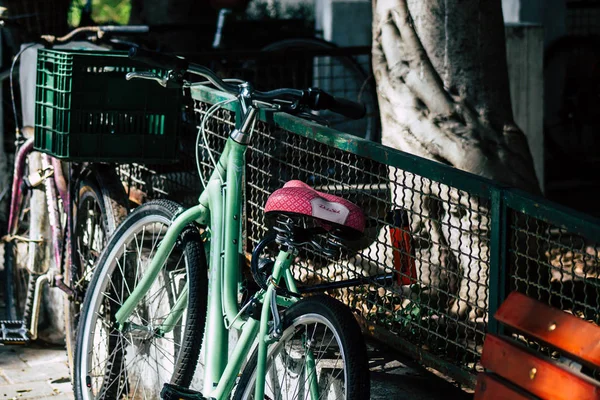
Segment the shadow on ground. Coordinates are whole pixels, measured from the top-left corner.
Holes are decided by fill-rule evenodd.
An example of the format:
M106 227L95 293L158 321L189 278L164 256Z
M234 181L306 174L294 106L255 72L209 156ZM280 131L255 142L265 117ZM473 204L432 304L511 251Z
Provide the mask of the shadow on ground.
M369 366L371 373L371 400L449 400L473 399L473 395L462 390L458 386L443 379L414 362L409 358L378 342L368 341L369 355Z

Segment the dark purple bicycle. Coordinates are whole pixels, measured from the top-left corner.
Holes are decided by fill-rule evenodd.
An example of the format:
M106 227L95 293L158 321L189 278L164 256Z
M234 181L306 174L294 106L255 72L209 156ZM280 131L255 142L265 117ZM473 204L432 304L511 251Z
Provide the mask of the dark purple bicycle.
M43 290L44 286L60 288L66 295L65 307L65 324L67 352L71 362L80 307L95 265L95 260L102 250L109 235L128 213L129 203L126 193L113 165L100 163L72 162L67 163L34 150L34 128L28 127L20 128L13 97L16 126L16 148L7 234L2 239L5 254L3 283L6 317L0 324L0 344L22 344L37 339ZM146 32L148 28L144 26L97 26L76 29L64 37L42 36L40 43L47 47L69 42L82 34L88 34L85 40L105 38L111 33L126 34ZM15 58L10 74L2 74L11 79L11 90L14 66L23 52L40 44L25 45ZM0 27L19 26L9 19L0 19Z

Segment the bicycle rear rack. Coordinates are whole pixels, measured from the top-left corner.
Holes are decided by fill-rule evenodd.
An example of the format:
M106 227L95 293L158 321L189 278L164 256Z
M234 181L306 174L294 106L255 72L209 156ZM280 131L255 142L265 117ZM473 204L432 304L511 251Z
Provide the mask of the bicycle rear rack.
M0 344L25 344L29 343L30 339L29 335L26 321L22 320L5 320L0 322Z

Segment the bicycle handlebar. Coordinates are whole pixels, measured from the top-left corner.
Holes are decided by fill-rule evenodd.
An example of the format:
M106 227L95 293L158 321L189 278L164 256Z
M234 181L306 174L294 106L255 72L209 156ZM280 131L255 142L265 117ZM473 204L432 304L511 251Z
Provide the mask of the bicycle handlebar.
M364 105L347 99L336 97L318 88L312 88L304 90L284 88L263 92L254 89L251 94L252 99L268 102L278 100L292 100L313 110L328 110L352 119L359 119L365 116L366 110ZM239 95L243 89L241 86L225 82L210 69L200 65L192 63L183 58L168 54L155 52L133 47L129 50L129 57L154 67L170 70L180 70L203 76L220 89L235 95Z
M366 113L366 109L364 105L345 98L337 97L319 89L311 88L308 91L308 95L312 98L311 103L315 105L316 108L310 107L316 110L329 110L333 112L344 116L351 119L359 119L364 117Z
M104 32L117 33L131 34L136 33L147 33L151 30L148 25L132 25L128 26L110 25L106 25L104 26L100 26L100 31Z
M153 67L169 70L181 70L203 76L220 89L227 92L236 94L237 95L239 91L237 85L233 85L225 82L209 69L199 65L190 63L186 59L169 54L140 49L141 48L133 47L129 49L129 58L139 61Z
M41 39L50 44L59 43L65 43L70 41L77 35L84 32L96 33L99 39L105 33L120 33L125 34L144 33L149 32L149 27L145 25L117 26L119 25L106 25L104 26L96 26L80 27L73 30L64 36L60 37L57 37L53 35L42 35Z

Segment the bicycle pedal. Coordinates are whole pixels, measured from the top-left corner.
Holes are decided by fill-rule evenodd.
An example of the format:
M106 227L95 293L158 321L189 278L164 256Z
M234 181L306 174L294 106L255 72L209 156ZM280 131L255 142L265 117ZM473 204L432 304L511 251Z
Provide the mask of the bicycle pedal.
M172 384L165 383L161 392L161 399L166 400L208 400L199 392L176 385Z
M25 321L19 320L14 320L10 321L4 320L0 322L0 344L10 344L15 345L26 344L30 342L30 339L27 327Z

